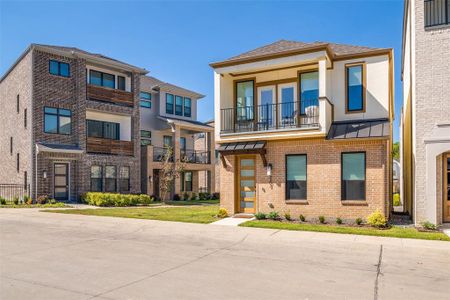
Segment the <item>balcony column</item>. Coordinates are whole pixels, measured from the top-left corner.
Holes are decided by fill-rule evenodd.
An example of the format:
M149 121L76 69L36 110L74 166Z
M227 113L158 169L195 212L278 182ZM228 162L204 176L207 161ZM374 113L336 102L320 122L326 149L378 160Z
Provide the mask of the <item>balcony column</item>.
M207 136L207 144L208 150L210 154L210 166L211 166L209 174L209 181L210 181L208 186L211 193L215 192L215 163L216 165L215 158L215 136L212 132L208 132L206 136Z
M172 128L173 138L173 150L174 164L174 168L178 167L177 166L180 162L181 155L180 154L180 142L181 130L179 126L175 125L174 124ZM172 193L172 197L175 193L181 196L181 174L179 174L180 175L179 177L175 179L174 187L174 191Z

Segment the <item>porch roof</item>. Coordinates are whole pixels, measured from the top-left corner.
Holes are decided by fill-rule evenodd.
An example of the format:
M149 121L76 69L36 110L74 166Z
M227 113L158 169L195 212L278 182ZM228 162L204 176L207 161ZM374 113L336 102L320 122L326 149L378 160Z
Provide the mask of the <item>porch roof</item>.
M372 119L368 120L355 120L349 121L333 122L328 133L327 138L329 140L356 139L363 138L385 138L389 137L390 133L390 125L388 119Z
M46 152L65 153L80 154L84 152L83 151L78 145L55 144L41 143L37 143L36 145L38 152Z
M171 117L159 116L158 117L159 119L165 121L170 125L175 125L192 130L200 132L209 132L214 131L214 127L208 125L202 122L191 120L180 119Z
M267 166L266 156L265 158L266 151L265 147L266 145L266 141L254 141L252 142L247 142L225 143L220 145L218 149L223 165L226 166L226 163L223 156L230 155L253 154L260 154L263 161L264 166Z

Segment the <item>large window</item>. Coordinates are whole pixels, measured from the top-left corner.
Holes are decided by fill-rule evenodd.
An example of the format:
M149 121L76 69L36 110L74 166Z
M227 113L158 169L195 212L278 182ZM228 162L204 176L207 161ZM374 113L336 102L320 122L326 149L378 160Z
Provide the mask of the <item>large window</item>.
M70 77L70 65L67 63L62 62L54 60L50 60L49 63L49 70L50 74L65 77Z
M105 192L116 192L116 181L117 175L116 171L116 166L106 166L105 169Z
M120 124L118 123L109 122L93 120L87 120L87 133L88 137L104 138L107 139L120 140Z
M71 134L71 111L67 109L63 109L50 107L44 107L44 133L63 134L67 135Z
M91 166L91 186L90 190L93 192L101 192L103 187L102 184L102 167L100 166Z
M152 100L151 95L151 93L145 92L140 92L140 107L147 108L151 109L152 105L151 100Z
M450 24L450 0L425 0L424 3L425 27L444 25Z
M286 200L307 200L307 155L286 155Z
M365 200L365 188L366 166L366 158L364 152L355 152L353 153L342 153L341 164L341 175L342 179L341 188L341 200Z
M309 115L314 113L312 111L314 106L318 106L319 86L318 88L319 83L318 78L318 71L302 73L300 75L300 92L301 110L301 114L307 114Z
M364 67L364 64L354 65L346 66L346 112L363 112L365 109L364 105L365 99L364 76Z
M185 151L186 151L186 138L184 137L180 137L180 150Z
M187 171L182 173L181 180L182 189L180 190L187 192L192 192L193 189L191 188L193 187L192 182L192 175L193 175L191 171Z
M166 94L166 113L169 114L173 114L174 112L174 95L170 94Z
M173 147L172 138L172 136L163 136L163 145L165 148L169 147Z
M102 72L91 70L90 71L90 78L89 83L93 85L101 86L110 88L114 89L115 87L115 75L110 74Z
M151 145L151 131L143 130L140 131L141 137L141 146Z
M122 192L129 192L130 190L130 167L126 166L122 166L124 167L120 167L119 182L119 191Z
M236 84L236 109L237 117L236 115L238 121L245 120L253 120L254 112L254 80L238 82Z
M181 116L183 115L183 97L179 96L175 96L175 114Z
M185 97L184 100L184 116L187 117L191 117L191 99Z

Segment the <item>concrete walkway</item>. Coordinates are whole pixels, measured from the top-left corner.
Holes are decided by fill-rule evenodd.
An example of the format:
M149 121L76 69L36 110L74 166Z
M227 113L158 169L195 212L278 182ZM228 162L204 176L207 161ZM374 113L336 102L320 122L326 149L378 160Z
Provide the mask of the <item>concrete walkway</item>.
M450 283L450 242L415 240L332 234L327 233L284 231L230 226L216 226L146 220L47 213L39 212L34 209L0 209L0 299L234 299L448 299Z
M248 221L250 220L254 220L256 218L244 218L232 217L228 217L212 223L211 224L211 225L215 225L234 226L238 226L238 225Z

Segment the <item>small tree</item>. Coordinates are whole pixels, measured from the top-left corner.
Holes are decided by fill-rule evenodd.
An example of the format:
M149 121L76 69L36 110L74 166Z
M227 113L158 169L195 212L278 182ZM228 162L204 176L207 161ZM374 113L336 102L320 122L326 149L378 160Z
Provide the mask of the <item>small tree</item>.
M185 161L183 160L177 161L177 163L173 163L173 148L169 146L165 150L163 154L163 158L162 160L163 166L161 170L160 177L160 186L162 195L161 200L164 204L167 194L171 192L174 183L176 179L180 177L180 174L184 171L185 167Z

